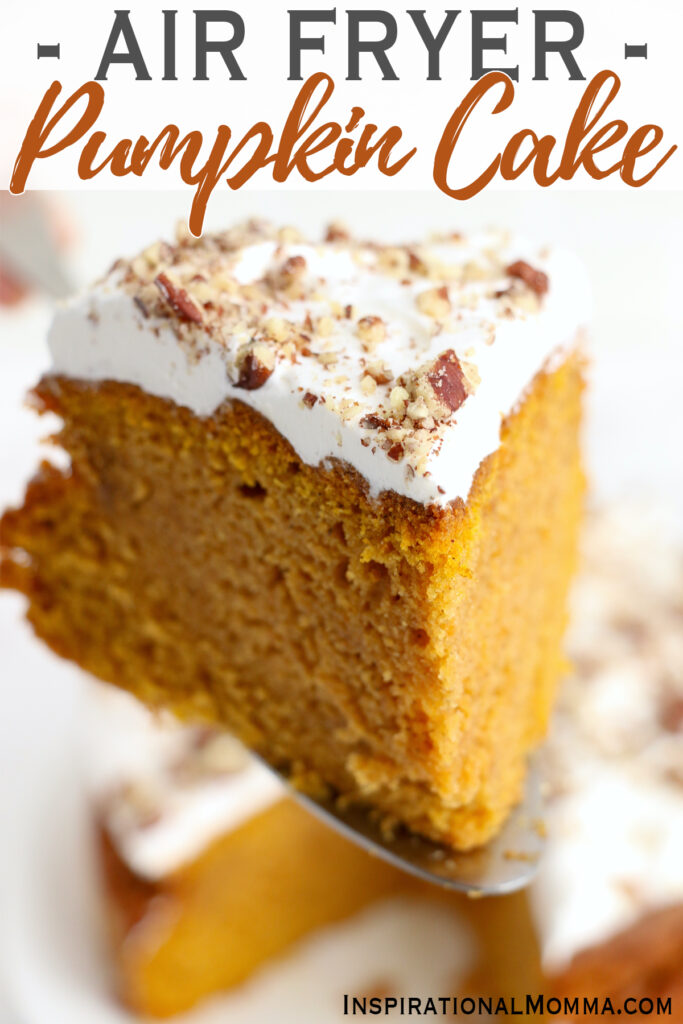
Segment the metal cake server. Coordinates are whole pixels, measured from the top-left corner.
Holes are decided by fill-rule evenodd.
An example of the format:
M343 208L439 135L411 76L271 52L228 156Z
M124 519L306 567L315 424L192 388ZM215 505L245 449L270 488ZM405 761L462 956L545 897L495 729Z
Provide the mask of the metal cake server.
M340 808L331 800L317 800L288 785L289 792L300 803L325 823L372 854L424 881L473 896L502 895L527 887L534 875L544 844L543 805L537 772L531 767L528 773L524 798L509 816L501 832L486 846L467 853L460 853L408 832L388 839L366 809L360 807ZM269 764L265 762L287 785L287 778Z

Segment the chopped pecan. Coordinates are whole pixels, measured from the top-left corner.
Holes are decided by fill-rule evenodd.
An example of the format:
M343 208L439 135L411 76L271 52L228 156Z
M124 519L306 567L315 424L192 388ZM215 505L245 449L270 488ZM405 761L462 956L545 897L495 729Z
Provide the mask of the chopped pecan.
M273 372L274 366L268 366L260 360L254 351L250 351L245 356L241 363L239 376L235 386L247 390L255 390L263 386Z
M357 328L358 335L363 345L372 348L383 341L386 336L386 326L384 322L380 317L371 315L363 317L358 321Z
M468 390L465 376L460 363L455 353L451 348L442 353L435 361L427 374L427 379L438 398L450 411L455 411L462 406L468 395Z
M290 276L298 276L306 271L306 261L303 255L293 255L286 259L281 268L283 273Z
M425 262L418 254L418 253L411 249L408 252L409 267L412 272L418 274L426 275L427 269Z
M318 400L318 396L310 392L306 392L304 395L302 400L304 405L309 408L312 408L316 404Z
M549 285L549 278L544 272L536 269L526 262L527 261L519 260L509 265L506 269L506 275L522 280L539 298L548 291Z
M428 289L418 294L417 299L417 305L419 310L424 314L433 318L441 320L447 318L451 310L451 305L447 285Z
M301 255L293 255L284 260L282 264L272 270L268 277L269 282L276 292L282 292L290 298L302 298L304 293L305 277L307 266L306 259Z
M380 362L375 362L366 366L365 371L366 375L372 378L378 385L382 385L390 383L392 381L393 377L391 372L386 365Z
M381 418L373 414L366 414L360 419L359 424L362 428L369 429L378 429L385 426L385 421Z
M163 271L155 279L155 284L164 299L179 318L186 321L197 323L201 323L203 319L202 311L190 296L185 289L173 283Z
M336 242L349 241L350 235L348 230L345 225L336 221L329 224L327 227L324 241L330 243Z

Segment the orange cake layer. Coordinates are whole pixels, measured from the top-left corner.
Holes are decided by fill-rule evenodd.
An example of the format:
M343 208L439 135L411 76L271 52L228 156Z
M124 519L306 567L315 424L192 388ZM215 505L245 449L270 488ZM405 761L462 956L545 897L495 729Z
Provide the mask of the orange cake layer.
M6 513L2 523L3 582L28 594L30 622L51 647L96 675L131 691L151 706L166 706L184 717L221 723L307 788L329 787L345 797L374 803L386 817L461 849L483 843L494 833L520 794L527 753L544 733L559 673L567 587L573 570L583 485L578 442L582 383L580 359L570 355L559 367L538 373L519 406L503 423L500 446L481 463L467 500L426 506L389 490L371 498L365 479L340 461L308 466L269 421L240 401L226 402L208 418L123 382L86 383L53 374L36 389L37 402L64 419L59 441L72 459L68 473L45 466L30 486L23 509Z

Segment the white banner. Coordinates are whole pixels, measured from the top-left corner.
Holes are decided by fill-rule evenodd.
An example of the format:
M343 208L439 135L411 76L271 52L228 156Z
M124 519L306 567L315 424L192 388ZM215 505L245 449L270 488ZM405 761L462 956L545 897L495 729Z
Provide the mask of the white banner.
M176 188L185 181L201 208L215 188L440 189L459 198L490 188L675 189L682 186L680 88L675 79L683 34L683 5L676 0L537 0L515 3L481 1L453 9L429 1L415 8L364 0L341 6L318 0L239 0L228 7L215 0L166 7L151 0L129 0L126 14L109 4L87 0L3 0L0 172L15 192L27 188ZM65 114L70 97L91 82Z

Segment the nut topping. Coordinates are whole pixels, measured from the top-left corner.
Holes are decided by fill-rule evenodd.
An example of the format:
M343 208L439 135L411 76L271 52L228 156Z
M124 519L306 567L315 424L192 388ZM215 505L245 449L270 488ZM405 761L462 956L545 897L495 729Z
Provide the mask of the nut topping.
M202 311L191 298L185 289L174 284L163 271L156 277L154 282L164 299L179 318L188 322L201 323L203 319Z
M521 259L509 265L506 269L506 275L519 279L531 289L539 298L548 292L549 284L549 278L544 272L536 269L526 262Z
M329 243L342 242L348 242L350 239L350 235L348 230L344 224L338 221L333 221L328 226L325 233L325 241Z
M385 421L381 418L373 414L367 414L361 418L359 422L361 427L367 429L379 429L385 425Z
M302 298L304 293L303 285L307 267L306 260L302 255L294 255L289 257L277 268L273 272L270 279L272 285L276 292L282 292L291 298Z
M275 365L275 359L272 350L264 344L249 345L238 360L239 376L234 386L247 390L255 390L263 386L273 372Z
M459 361L453 349L448 349L439 356L426 376L429 383L440 401L451 411L456 411L465 401L469 393L466 379Z
M451 305L449 297L448 287L444 285L440 287L428 289L419 293L416 300L418 308L422 313L435 319L440 320L446 319L449 315L451 311Z
M367 316L360 319L357 326L358 335L365 348L370 350L383 341L386 336L386 327L383 320L377 316Z
M211 353L224 361L227 376L235 388L252 391L263 387L278 366L282 372L280 386L302 410L322 406L343 425L348 424L377 457L399 462L406 478L428 473L457 411L478 386L478 344L496 344L496 332L506 321L534 316L549 285L546 274L521 260L509 263L510 239L500 233L470 251L447 232L417 243L384 244L356 241L342 224L331 223L321 246L301 238L298 233L254 220L221 233L195 240L183 230L174 245L156 243L131 261L120 261L116 271L126 291L152 323L162 317L177 336L192 366ZM256 260L243 259L253 245L260 249Z

